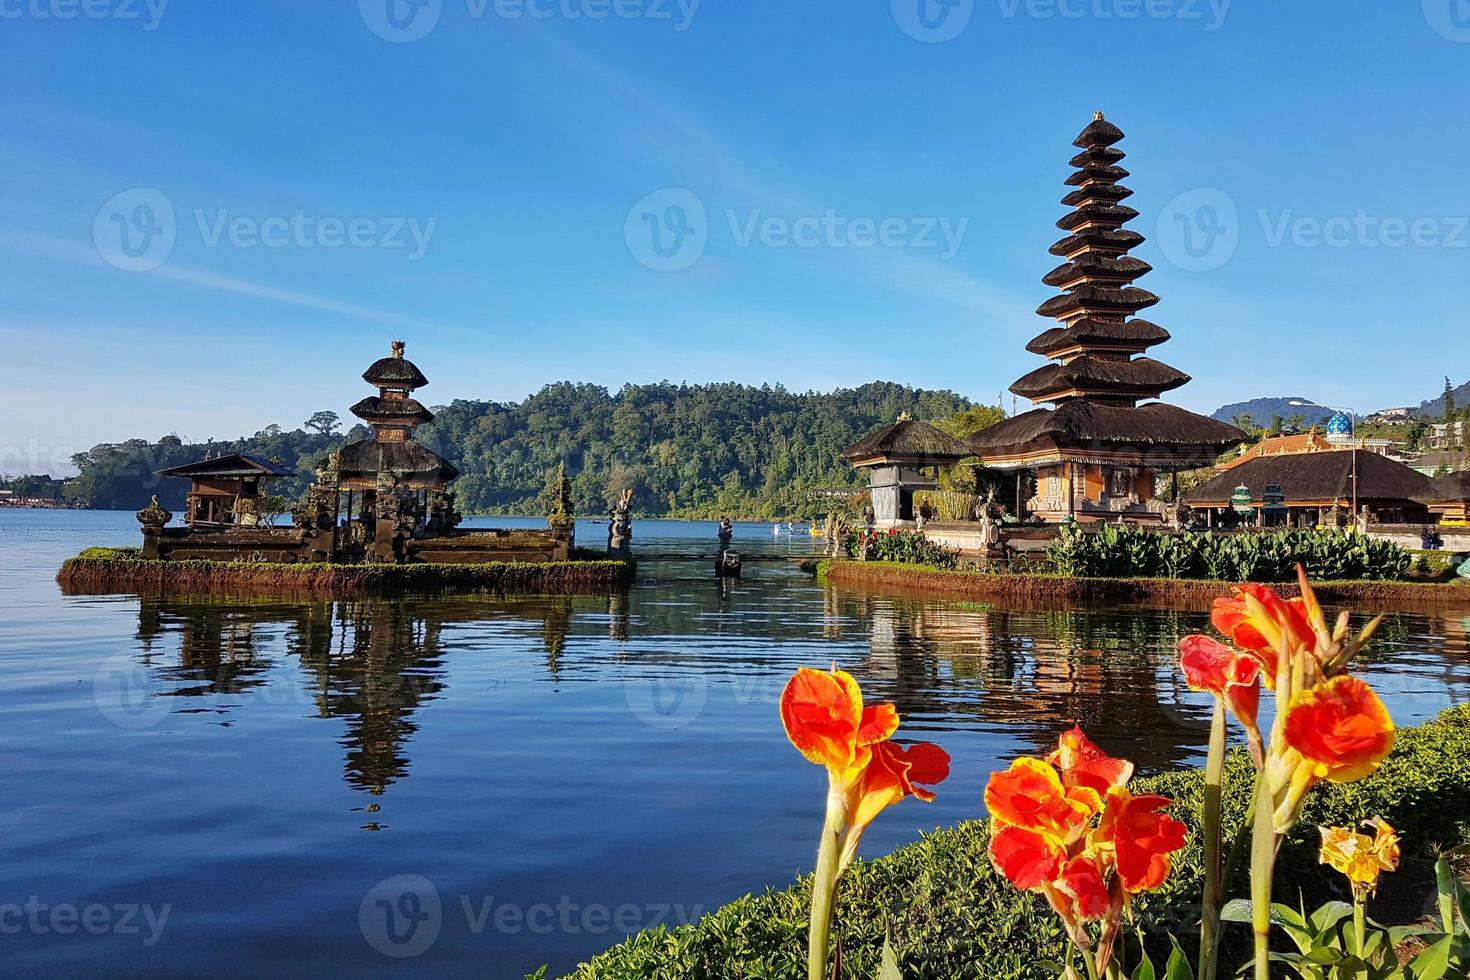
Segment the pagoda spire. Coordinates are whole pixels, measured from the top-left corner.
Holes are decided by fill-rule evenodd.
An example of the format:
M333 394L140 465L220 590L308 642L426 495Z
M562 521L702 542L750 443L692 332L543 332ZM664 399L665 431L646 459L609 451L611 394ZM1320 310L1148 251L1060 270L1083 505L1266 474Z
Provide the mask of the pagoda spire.
M1152 269L1149 264L1127 253L1145 240L1141 234L1123 227L1139 214L1123 202L1134 193L1121 183L1130 173L1118 164L1126 157L1116 146L1125 136L1100 110L1073 143L1081 151L1070 160L1074 171L1065 182L1072 189L1061 201L1072 210L1056 223L1067 235L1049 249L1065 261L1043 278L1044 283L1063 291L1038 307L1037 314L1056 319L1060 325L1039 335L1027 349L1056 361L1018 380L1010 391L1038 402L1060 403L1078 398L1129 407L1186 383L1190 377L1158 361L1137 355L1170 338L1167 330L1134 315L1160 301L1156 295L1133 284Z

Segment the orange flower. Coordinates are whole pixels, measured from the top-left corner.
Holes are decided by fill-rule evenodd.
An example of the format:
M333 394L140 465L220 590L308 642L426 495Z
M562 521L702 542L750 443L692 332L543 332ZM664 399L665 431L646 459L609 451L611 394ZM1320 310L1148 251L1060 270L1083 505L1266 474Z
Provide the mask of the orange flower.
M936 795L921 784L936 785L949 776L950 755L932 743L918 743L907 749L887 741L874 746L871 760L864 771L856 792L857 803L852 822L855 827L864 828L883 810L911 795L925 802L932 802Z
M1013 825L1002 825L996 830L991 839L988 851L993 867L1016 887L1022 890L1039 890L1055 881L1061 873L1068 850L1058 839L1049 834Z
M1255 583L1249 583L1236 588L1236 596L1214 600L1211 619L1214 626L1236 646L1260 662L1264 679L1268 688L1275 688L1278 651L1283 637L1288 638L1291 652L1314 648L1318 636L1310 621L1308 602L1304 599L1282 600L1271 588Z
M1092 817L1103 808L1098 792L1086 787L1066 788L1053 766L1035 757L1023 757L1013 761L1008 770L991 774L984 795L986 807L997 822L1048 835L1066 845L1080 839Z
M1383 703L1368 685L1344 674L1298 694L1293 700L1285 721L1284 735L1286 744L1304 757L1308 780L1326 779L1333 782L1353 782L1374 772L1393 748L1395 727Z
M1185 824L1161 812L1173 803L1166 797L1152 795L1133 796L1127 789L1116 789L1110 793L1096 833L1092 839L1094 846L1111 850L1120 880L1130 894L1156 889L1166 881L1171 871L1171 854L1184 846L1188 831Z
M1068 788L1081 787L1090 788L1101 796L1113 788L1125 785L1133 773L1133 764L1125 760L1111 758L1088 739L1078 725L1060 736L1058 749L1048 757L1047 762L1059 771L1062 783Z
M1056 887L1070 897L1077 918L1086 921L1102 919L1109 915L1115 904L1114 896L1105 879L1103 870L1092 856L1082 855L1069 861L1056 881Z
M1260 660L1254 656L1239 652L1203 635L1190 635L1180 642L1182 669L1189 687L1197 691L1208 692L1223 700L1231 712L1246 728L1255 741L1260 739L1257 721L1260 699L1260 680L1263 672Z

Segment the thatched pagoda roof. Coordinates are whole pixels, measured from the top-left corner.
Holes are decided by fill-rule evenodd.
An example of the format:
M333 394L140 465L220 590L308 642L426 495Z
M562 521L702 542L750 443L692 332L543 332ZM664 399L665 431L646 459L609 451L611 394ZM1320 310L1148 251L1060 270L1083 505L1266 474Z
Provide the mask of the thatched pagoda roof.
M188 478L192 479L256 477L269 478L295 476L294 472L253 454L241 453L232 453L217 457L156 471L159 476Z
M894 424L867 434L842 453L843 458L855 466L900 462L921 465L952 463L975 454L969 444L927 423L908 419L903 419Z
M1180 387L1190 380L1190 376L1153 358L1141 357L1128 360L1088 355L1082 355L1064 364L1055 363L1046 365L1021 378L1009 388L1017 395L1038 400L1076 389L1103 397L1108 391L1157 393Z
M370 396L356 403L350 410L355 416L365 419L389 419L427 423L433 421L434 414L414 398L395 399L378 396Z
M1123 350L1142 350L1170 339L1168 331L1154 323L1141 319L1123 320L1095 318L1081 318L1064 327L1056 327L1042 333L1027 345L1027 351L1047 356L1060 351L1082 347L1102 348L1113 347Z
M1211 465L1222 452L1246 438L1239 429L1169 404L1154 402L1135 407L1106 404L1087 400L1072 400L1051 409L1038 409L1013 417L975 435L969 444L987 467L1004 468L1020 465L1042 465L1064 459L1083 461L1137 461L1162 468Z
M410 439L400 442L364 440L344 446L340 452L338 466L339 478L343 480L370 477L387 472L400 479L446 482L453 480L459 475L456 468L437 454Z
M404 356L405 346L404 341L392 341L390 356L375 361L362 376L365 381L380 387L387 387L413 389L424 387L428 384L428 380L416 366Z
M1359 501L1377 504L1410 504L1422 502L1431 491L1429 478L1394 460L1374 452L1338 450L1263 456L1224 472L1184 495L1184 502L1195 507L1226 507L1238 485L1246 485L1257 499L1268 485L1280 486L1289 506L1323 504L1351 500L1353 493L1354 456L1356 456Z

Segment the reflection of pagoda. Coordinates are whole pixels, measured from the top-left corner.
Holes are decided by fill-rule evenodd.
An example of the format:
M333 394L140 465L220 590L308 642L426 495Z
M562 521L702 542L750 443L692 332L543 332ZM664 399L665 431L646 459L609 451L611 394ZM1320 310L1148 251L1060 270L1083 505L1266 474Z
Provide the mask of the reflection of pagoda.
M1152 267L1127 253L1145 240L1139 233L1122 227L1139 213L1122 203L1133 192L1119 183L1129 173L1118 165L1125 154L1114 146L1125 135L1099 113L1073 144L1082 150L1070 163L1076 170L1066 182L1075 188L1062 202L1074 209L1057 223L1067 235L1050 249L1065 261L1042 280L1063 291L1036 311L1059 322L1029 343L1028 349L1053 361L1018 380L1010 390L1039 404L1053 405L1016 416L978 434L973 442L987 468L1035 475L1035 495L1025 493L1027 480L1018 484L1017 509L1050 520L1080 518L1158 520L1165 510L1152 496L1155 474L1212 465L1221 452L1244 439L1239 429L1154 400L1190 381L1189 376L1143 353L1170 338L1165 328L1133 316L1158 302L1157 296L1132 284Z

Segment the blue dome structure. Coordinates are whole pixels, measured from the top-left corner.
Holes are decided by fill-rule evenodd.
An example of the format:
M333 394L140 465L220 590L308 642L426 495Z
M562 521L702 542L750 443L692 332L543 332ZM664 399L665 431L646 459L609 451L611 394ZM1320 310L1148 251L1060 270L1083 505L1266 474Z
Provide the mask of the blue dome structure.
M1331 417L1326 426L1326 433L1329 438L1348 439L1353 435L1353 425L1348 416L1339 412Z

